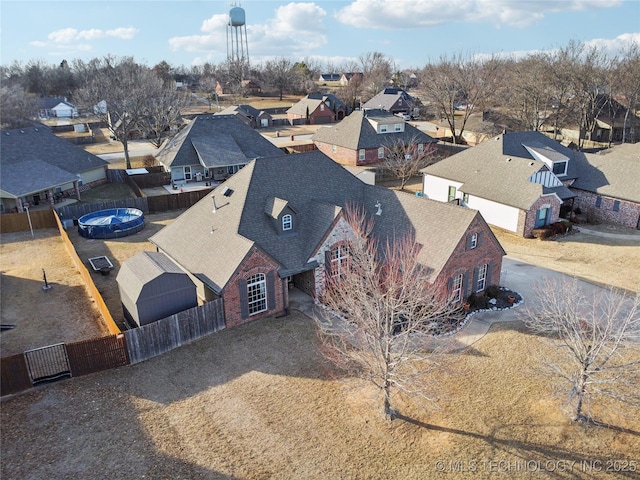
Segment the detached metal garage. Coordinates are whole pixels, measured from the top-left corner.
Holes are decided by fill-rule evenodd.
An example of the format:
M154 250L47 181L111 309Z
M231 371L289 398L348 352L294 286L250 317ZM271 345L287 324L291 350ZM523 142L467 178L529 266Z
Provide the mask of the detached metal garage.
M125 317L139 326L145 325L198 305L195 285L187 274L182 270L165 255L161 253L151 252L142 252L124 262L116 278L118 285L122 304Z

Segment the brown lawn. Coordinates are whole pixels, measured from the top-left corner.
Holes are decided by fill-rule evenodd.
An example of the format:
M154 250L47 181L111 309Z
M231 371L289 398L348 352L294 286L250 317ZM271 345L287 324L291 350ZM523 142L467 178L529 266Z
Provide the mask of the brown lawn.
M358 380L336 376L316 352L313 322L295 311L290 317L268 319L221 332L157 358L135 365L45 386L2 402L2 478L163 478L286 479L369 478L373 479L500 478L638 478L638 472L609 472L605 469L637 469L640 461L640 411L627 409L630 419L607 415L614 427L587 427L571 423L561 410L561 402L549 395L548 379L537 371L534 356L550 347L548 340L528 334L516 323L496 326L467 352L452 355L444 361L437 379L437 410L418 399L393 399L403 418L389 423L383 419L375 390Z

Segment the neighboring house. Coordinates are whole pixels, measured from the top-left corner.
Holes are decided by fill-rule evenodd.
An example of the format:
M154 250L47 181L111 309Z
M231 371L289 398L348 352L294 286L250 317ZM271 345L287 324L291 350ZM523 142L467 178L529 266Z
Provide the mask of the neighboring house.
M362 72L349 72L342 74L339 81L341 86L347 86L353 84L360 84L363 82L364 76Z
M577 152L574 159L577 177L569 187L576 196L573 205L574 210L578 208L590 218L596 221L610 222L626 226L631 228L640 229L640 144L621 144L595 154Z
M294 286L318 299L324 291L326 275L338 275L349 261L348 241L353 232L345 219L345 210L349 205L361 209L373 222L373 234L384 244L411 233L420 245L419 261L430 271L430 281L449 290L454 301L462 301L469 294L499 281L503 250L479 212L455 205L436 202L405 193L365 184L319 151L300 154L256 159L183 214L150 238L151 242L189 274L196 285L199 299L204 302L223 297L226 325L233 326L262 317L287 312L289 287Z
M455 202L480 211L488 223L526 237L531 236L533 229L555 222L559 219L560 207L575 196L567 187L577 176L575 152L538 132L503 133L474 147L463 151L423 169L423 196L443 202Z
M243 104L245 105L237 105L228 107L221 111L216 113L215 115L235 115L252 128L260 128L271 127L273 124L273 117L268 113L264 111L261 111L249 105Z
M333 123L343 118L346 114L346 105L333 95L316 93L310 94L300 100L287 110L287 119L291 125L312 125Z
M67 101L67 97L42 97L38 99L38 117L44 119L53 117L66 118L74 118L78 117L78 110L74 105Z
M418 106L417 101L402 88L386 88L362 105L362 109L375 109L384 110L391 113L405 113L411 115L415 114L415 110Z
M14 211L23 212L25 206L47 204L53 206L58 199L65 195L70 195L80 199L80 191L107 182L106 171L108 166L107 162L62 138L57 137L47 127L39 126L0 132L0 195L1 199L0 210L4 213Z
M130 258L123 263L116 277L125 319L139 326L145 325L198 305L195 285L187 274L162 253L145 251Z
M323 74L320 74L317 80L317 82L321 84L325 84L328 82L336 82L340 81L341 77L341 75L337 73L327 73Z
M242 80L240 86L240 91L235 87L238 85L231 82L227 82L223 84L216 80L216 85L215 90L218 95L240 93L244 95L259 95L261 92L261 87L256 81L252 80Z
M340 164L355 166L370 165L384 162L386 149L400 144L409 145L416 145L419 152L428 147L428 143L437 142L431 137L397 116L381 110L356 110L335 126L318 129L312 139L318 149Z
M171 173L172 182L200 180L224 180L235 173L253 159L263 156L285 155L281 150L241 120L235 115L217 115L208 114L197 116L170 140L163 145L156 158L166 171Z
M524 124L520 121L494 110L486 110L481 113L476 113L469 115L462 136L465 144L471 146L477 145L503 132L524 131ZM446 120L442 120L437 125L436 137L440 139L452 139L452 134L451 129L449 124ZM461 120L456 119L456 136L460 138L460 132Z

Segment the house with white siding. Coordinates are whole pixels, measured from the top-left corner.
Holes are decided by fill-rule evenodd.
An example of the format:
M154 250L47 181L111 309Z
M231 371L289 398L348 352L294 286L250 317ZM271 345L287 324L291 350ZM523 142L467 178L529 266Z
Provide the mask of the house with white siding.
M558 221L561 206L576 196L568 187L576 178L576 166L575 157L579 154L538 132L503 133L502 134L423 169L423 196L442 202L453 202L480 211L487 223L529 238L533 229Z

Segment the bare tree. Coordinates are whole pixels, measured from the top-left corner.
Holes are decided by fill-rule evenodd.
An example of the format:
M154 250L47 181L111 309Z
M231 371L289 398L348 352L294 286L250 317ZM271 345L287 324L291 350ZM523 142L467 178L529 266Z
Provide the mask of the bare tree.
M418 139L414 137L408 141L400 140L389 146L385 146L385 157L382 168L401 181L399 189L404 190L407 182L413 177L419 175L420 170L436 161L436 147L432 144L420 144ZM423 145L421 149L419 145Z
M372 235L373 223L363 212L353 208L347 208L346 218L354 234L346 245L341 246L341 255L333 261L327 272L326 290L320 301L333 313L327 317L318 317L317 321L322 341L322 353L338 367L378 387L383 399L383 412L387 419L394 419L395 413L391 408L392 388L406 394L414 394L433 401L436 397L428 373L437 366L437 351L429 347L429 335L433 322L443 322L459 316L459 312L448 300L445 289L431 283L427 269L418 262L419 244L410 236L379 241Z
M608 397L622 405L640 405L640 293L631 298L611 289L596 293L588 292L574 279L567 281L545 281L536 288L540 304L539 309L526 311L525 324L535 332L550 336L558 348L542 359L543 364L561 383L561 392L569 392L567 402L574 421L592 421L590 406Z
M282 100L284 92L293 90L299 82L298 75L298 70L293 68L295 64L285 57L279 57L266 62L264 69L264 77L268 84L277 89L279 95L279 99Z
M156 148L160 147L165 139L170 136L172 131L176 129L180 125L182 108L188 104L189 96L187 92L177 90L175 83L172 81L167 84L156 84L156 93L148 96L145 114L141 116L141 122L144 127L147 138Z
M468 118L475 112L483 110L497 90L497 81L500 70L500 62L494 57L484 60L465 57L461 54L456 54L450 57L446 55L441 56L438 63L433 62L426 65L421 73L420 82L426 93L425 98L439 110L441 116L447 122L452 133L454 143L461 143Z
M640 96L640 44L634 42L622 54L621 61L618 65L616 71L616 76L619 80L618 88L619 98L625 109L622 142L634 142L636 135L635 130L637 123L637 107Z
M163 85L162 80L158 77L147 67L137 64L130 56L119 59L111 57L105 57L84 89L80 91L80 96L87 108L92 109L97 116L106 123L113 136L122 143L126 162L126 168L131 168L131 164L128 146L130 138L135 131L145 131L145 117L148 113L150 101L156 98ZM102 103L103 107L97 107Z
M525 127L529 130L538 131L549 115L551 110L551 97L549 84L550 70L548 56L541 54L532 54L520 60L510 62L504 67L506 85L505 96L508 110L517 118L522 121Z
M1 85L0 89L0 128L4 129L21 128L33 123L37 106L36 100L26 94L26 93L20 85L17 84L10 86Z
M382 53L378 52L368 52L359 57L364 78L363 99L365 102L384 89L389 83L392 78L393 64L392 60Z

